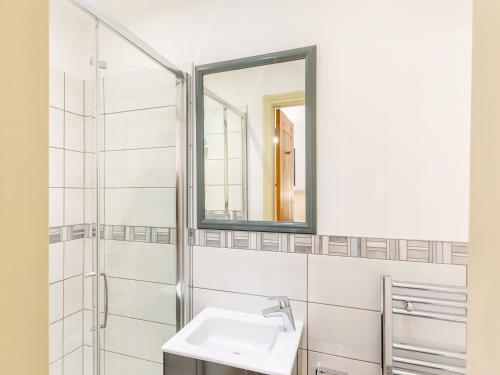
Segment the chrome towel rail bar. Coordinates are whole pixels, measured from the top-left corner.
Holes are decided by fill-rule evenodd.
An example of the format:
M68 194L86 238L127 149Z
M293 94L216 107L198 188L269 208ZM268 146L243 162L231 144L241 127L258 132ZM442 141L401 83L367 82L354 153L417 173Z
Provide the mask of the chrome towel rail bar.
M467 322L467 293L466 288L445 286L431 285L393 281L390 276L381 276L381 317L382 339L382 375L420 375L427 371L439 371L452 374L466 374L465 366L466 354L462 352L457 352L425 347L403 343L393 342L393 314L403 315L464 324ZM408 358L399 352L411 352L415 355L426 355L425 359ZM398 288L398 293L393 294L393 288ZM411 290L420 295L409 295ZM420 369L412 369L403 367L413 366ZM439 361L434 362L428 358L429 356ZM394 350L398 350L398 355L394 356ZM403 294L400 289L407 289ZM428 308L434 306L433 310Z
M414 345L403 344L397 343L393 343L393 348L403 350L421 353L435 355L443 357L456 359L465 360L466 358L466 354L462 352L454 352L442 350L427 348L422 347Z

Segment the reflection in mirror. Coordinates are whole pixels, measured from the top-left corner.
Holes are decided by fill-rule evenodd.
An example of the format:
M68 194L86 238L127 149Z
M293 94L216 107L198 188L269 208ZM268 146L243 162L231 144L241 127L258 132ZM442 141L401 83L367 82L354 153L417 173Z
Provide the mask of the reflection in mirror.
M205 169L205 217L209 219L305 222L305 60L286 62L204 75L204 147Z
M315 233L316 227L315 211L316 207L315 186L315 125L316 47L313 46L209 64L196 67L196 105L197 207L198 227L208 229L250 230L301 233Z

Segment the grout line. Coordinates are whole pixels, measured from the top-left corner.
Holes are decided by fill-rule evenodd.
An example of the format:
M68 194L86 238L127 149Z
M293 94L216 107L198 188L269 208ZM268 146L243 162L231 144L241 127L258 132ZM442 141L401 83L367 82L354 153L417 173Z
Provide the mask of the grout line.
M112 186L108 187L103 187L104 190L108 189L108 190L127 189L174 189L177 187L165 186L117 186Z
M176 328L176 324L173 324L161 322L145 319L135 317L124 315L113 313L109 313L109 316L113 316L122 318L129 319L150 323L158 324L172 327Z
M129 151L147 150L164 149L169 149L174 148L175 150L176 146L175 145L171 146L170 145L168 146L162 146L142 147L131 148L115 149L106 149L102 151L99 152L103 153L110 152Z
M73 353L79 349L83 348L83 345L72 350L66 354L63 353L61 357L59 357L53 361L48 363L49 366L59 361L60 361L64 362L64 358L68 356Z
M315 350L308 350L308 351L324 355L326 355L341 358L342 358L354 361L362 362L379 366L381 365L380 363L366 360L351 357L345 356L343 356L335 354L327 353Z
M111 279L123 280L130 281L146 283L154 284L159 285L167 286L171 286L175 287L177 285L170 283L166 283L154 281L138 279L129 278L125 277L114 276L112 275L107 275L108 278Z
M132 358L148 362L156 364L163 365L163 363L162 362L158 362L131 355L123 353L112 351L108 349L100 349L104 351L104 352L108 352L114 354Z
M99 114L100 115L105 115L103 116L125 113L133 112L146 111L159 109L168 108L172 108L170 107L176 108L175 104L171 105L163 105L150 107L146 107L133 109L119 111L111 112L106 112L104 107L103 109L104 109L103 113ZM103 81L103 94L104 92L104 79Z
M269 297L269 295L251 294L253 293L238 292L226 290L215 289L211 288L201 287L193 285L193 289L198 289L212 291L228 293L240 295L259 297L265 298ZM305 300L296 299L292 298L289 298L290 301L301 302L307 303L307 301Z

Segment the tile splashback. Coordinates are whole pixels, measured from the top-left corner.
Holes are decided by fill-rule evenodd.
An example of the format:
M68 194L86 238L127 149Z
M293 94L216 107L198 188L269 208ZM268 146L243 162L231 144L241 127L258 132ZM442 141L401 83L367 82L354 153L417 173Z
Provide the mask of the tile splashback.
M448 264L467 265L468 244L462 242L422 240L395 239L341 236L333 235L317 235L235 231L213 230L193 230L192 244L198 246L245 249L252 250L297 253L340 256L364 258Z

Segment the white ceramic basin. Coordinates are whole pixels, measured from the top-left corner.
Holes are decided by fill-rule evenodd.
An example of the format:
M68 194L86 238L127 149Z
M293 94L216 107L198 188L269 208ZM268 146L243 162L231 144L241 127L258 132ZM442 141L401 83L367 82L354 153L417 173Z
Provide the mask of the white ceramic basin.
M171 339L163 345L162 350L165 352L192 358L221 364L271 375L290 375L292 370L302 331L303 323L295 320L296 332L285 332L281 318L266 318L260 315L250 314L208 307L201 312Z

